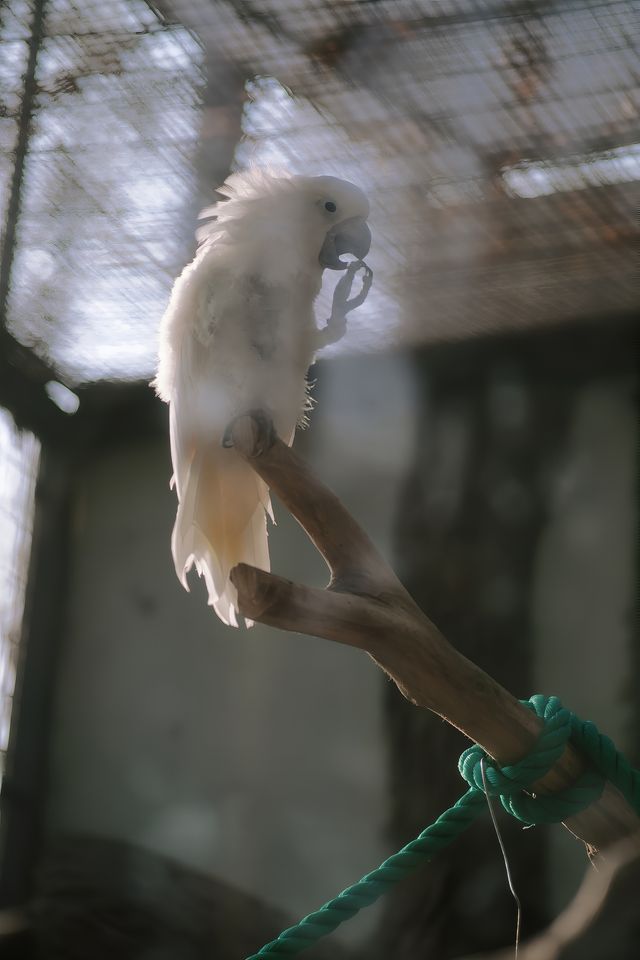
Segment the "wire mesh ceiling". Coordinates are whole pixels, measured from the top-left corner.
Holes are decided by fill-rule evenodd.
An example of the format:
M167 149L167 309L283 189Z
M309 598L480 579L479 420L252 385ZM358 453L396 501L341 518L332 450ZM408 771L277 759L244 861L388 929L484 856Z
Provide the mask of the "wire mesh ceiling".
M37 89L24 172L8 314L9 328L17 338L51 361L67 383L104 378L146 378L153 371L157 325L173 278L190 255L196 208L214 189L212 157L238 123L244 133L233 162L269 164L305 173L333 173L357 181L372 200L374 294L356 315L341 349L371 349L388 343L433 340L507 328L629 313L636 308L634 197L640 177L638 50L640 8L634 2L585 0L447 0L424 2L165 0L155 8L140 0L49 0L36 75ZM16 1L0 27L0 212L7 209L34 2Z

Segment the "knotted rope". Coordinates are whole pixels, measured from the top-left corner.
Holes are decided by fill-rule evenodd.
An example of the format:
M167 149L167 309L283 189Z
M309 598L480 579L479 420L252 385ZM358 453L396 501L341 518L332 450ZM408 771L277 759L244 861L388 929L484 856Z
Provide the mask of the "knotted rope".
M533 750L517 763L500 768L477 744L465 750L459 759L459 771L470 787L464 795L416 838L370 873L288 929L246 960L256 960L264 957L287 958L298 954L378 899L394 885L431 859L467 829L487 807L480 761L484 759L485 776L489 794L498 798L507 812L529 825L560 822L588 807L600 797L607 779L618 788L632 808L640 815L640 771L633 769L609 738L599 732L594 723L582 720L563 707L558 698L534 695L527 701L521 701L543 721L543 728ZM572 786L557 794L532 796L524 791L528 786L544 777L562 754L569 740L593 765Z

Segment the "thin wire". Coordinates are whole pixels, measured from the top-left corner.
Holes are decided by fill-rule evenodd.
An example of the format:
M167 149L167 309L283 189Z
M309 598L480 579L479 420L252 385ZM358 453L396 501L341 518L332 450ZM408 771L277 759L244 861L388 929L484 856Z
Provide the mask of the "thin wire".
M518 960L521 924L522 909L520 900L516 892L513 882L506 850L500 831L494 809L491 797L489 793L485 770L485 760L483 756L480 761L480 765L482 780L488 808L503 858L509 888L517 907L515 946L514 960Z

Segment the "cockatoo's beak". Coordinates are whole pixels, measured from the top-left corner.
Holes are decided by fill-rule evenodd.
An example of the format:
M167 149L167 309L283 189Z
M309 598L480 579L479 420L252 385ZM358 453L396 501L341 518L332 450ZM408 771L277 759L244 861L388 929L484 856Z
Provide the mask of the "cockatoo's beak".
M337 270L347 269L348 263L340 259L341 255L349 253L355 256L359 260L363 260L369 251L371 243L371 233L365 219L361 217L352 217L337 224L328 231L319 255L319 260L322 267Z

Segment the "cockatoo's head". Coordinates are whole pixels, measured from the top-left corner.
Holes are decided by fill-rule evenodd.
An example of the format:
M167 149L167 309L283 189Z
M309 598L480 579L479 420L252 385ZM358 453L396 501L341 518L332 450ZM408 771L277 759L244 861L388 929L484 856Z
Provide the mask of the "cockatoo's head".
M361 261L368 254L371 243L371 235L367 222L369 211L369 203L363 192L352 183L333 177L295 178L300 201L307 211L305 219L309 223L310 238L318 250L318 259L321 267L336 270L345 270L349 264L340 258L346 254L351 254Z
M233 173L217 191L227 199L202 211L201 218L213 218L198 230L197 237L203 246L215 241L233 245L243 256L232 258L238 270L257 269L272 281L276 278L281 280L301 271L345 270L349 264L340 258L349 253L361 261L367 254L372 240L367 221L369 204L363 192L352 183L330 176L310 177L274 174L258 168Z

